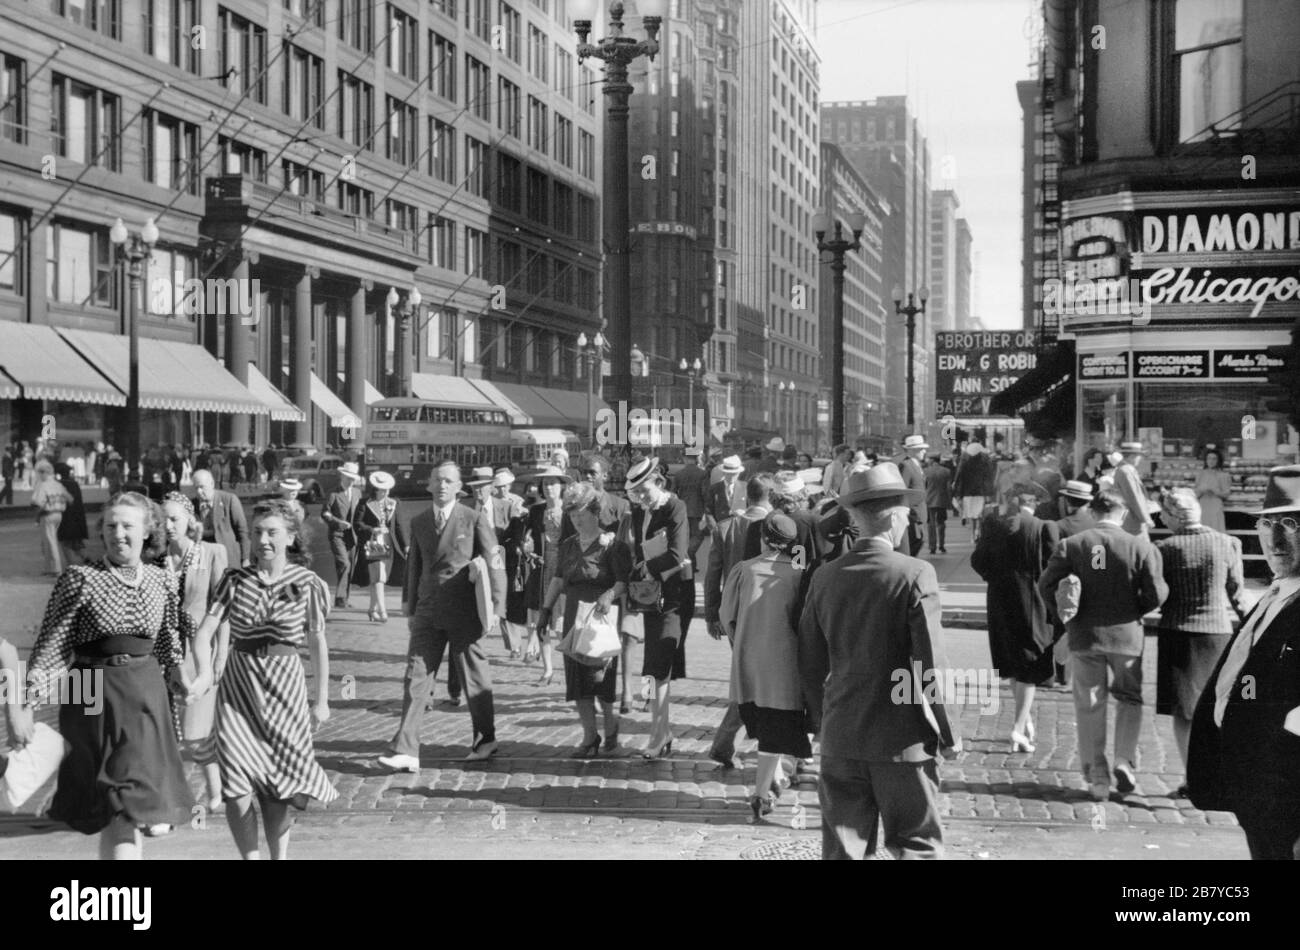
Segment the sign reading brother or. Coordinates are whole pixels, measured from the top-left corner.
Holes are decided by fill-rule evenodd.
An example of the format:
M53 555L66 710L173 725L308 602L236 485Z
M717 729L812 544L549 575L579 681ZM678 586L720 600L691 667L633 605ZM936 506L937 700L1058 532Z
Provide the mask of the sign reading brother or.
M1038 337L1035 331L944 331L936 334L935 407L937 416L952 415L959 418L988 415L992 396L1003 391L1036 366Z

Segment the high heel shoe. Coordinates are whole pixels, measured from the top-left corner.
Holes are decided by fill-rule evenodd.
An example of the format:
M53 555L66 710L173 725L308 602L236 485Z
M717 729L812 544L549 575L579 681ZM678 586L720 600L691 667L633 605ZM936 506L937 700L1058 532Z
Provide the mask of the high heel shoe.
M591 742L582 744L574 753L572 758L585 760L589 759L598 758L602 742L601 738L598 733Z
M617 751L619 747L619 731L615 731L607 735L601 748L602 753L611 753Z
M629 714L630 710L630 704L626 701L620 703L619 709L619 713L623 715Z
M368 612L368 619L372 622L379 622L379 617L378 613L376 609L372 607Z
M758 795L756 794L749 797L749 804L755 821L761 820L763 816L770 814L774 809L775 805L775 801L770 795Z
M1013 753L1031 753L1035 751L1035 745L1023 734L1012 731L1010 738Z
M656 760L666 758L671 755L673 740L666 741L657 751L646 750L641 757L646 760Z
M543 686L548 686L552 685L554 675L554 671L547 673L543 673L538 680L535 685L540 687Z
M1034 743L1036 732L1035 726L1032 720L1027 720L1024 734L1030 743Z

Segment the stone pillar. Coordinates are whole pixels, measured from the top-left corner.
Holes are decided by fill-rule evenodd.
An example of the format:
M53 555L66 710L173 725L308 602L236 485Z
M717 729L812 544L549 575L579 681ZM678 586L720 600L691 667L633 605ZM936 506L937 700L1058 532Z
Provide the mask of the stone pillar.
M312 310L312 280L319 276L319 269L307 266L296 281L292 320L292 351L291 374L293 384L295 404L305 413L305 420L294 424L294 447L306 447L312 445L312 419L314 415L314 406L311 400L311 376L312 372L311 345Z
M247 387L249 382L249 363L253 358L253 334L256 328L245 323L240 314L232 312L216 318L225 320L227 368L241 384ZM251 266L258 263L258 253L242 249L234 249L227 260L234 262L227 276L238 281L238 299L252 299L251 291L245 292L250 286ZM252 444L251 415L242 413L231 415L230 443L238 445Z
M366 400L365 375L368 358L367 345L368 336L367 329L366 294L374 288L372 281L362 279L351 294L348 323L347 364L348 401L353 412L363 423L368 417ZM364 433L359 426L352 434L351 445L355 447L362 444Z

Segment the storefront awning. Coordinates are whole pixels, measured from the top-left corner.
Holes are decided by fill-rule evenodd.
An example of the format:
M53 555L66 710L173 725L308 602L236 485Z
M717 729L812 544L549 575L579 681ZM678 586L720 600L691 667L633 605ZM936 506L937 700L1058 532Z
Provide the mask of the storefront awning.
M412 376L413 394L418 398L451 407L481 409L494 409L499 408L473 385L470 381L462 377L437 374L417 373Z
M583 432L592 430L593 422L588 417L587 393L501 382L495 382L490 384L524 416L525 420L513 424L549 428L563 428ZM601 398L592 396L591 409L593 415L609 407Z
M317 375L312 373L310 384L310 396L312 403L329 417L331 427L358 429L361 424L354 413L343 400L333 393Z
M365 399L367 406L371 405L380 400L385 398L381 392L367 380L364 381Z
M306 417L305 413L294 404L258 370L256 364L249 361L249 390L268 407L272 419L278 421L302 422Z
M1075 349L1073 341L1059 341L1050 352L1041 356L1036 366L1005 390L992 397L989 408L993 414L1018 415L1027 405L1071 382L1075 369Z
M202 347L198 345L140 337L139 342L139 379L141 408L148 409L266 415L270 410ZM129 340L128 336L81 330L62 329L58 331L85 359L124 392L129 388Z
M470 380L471 384L495 405L506 412L510 417L512 426L523 427L536 425L530 413L526 409L504 393L498 385L486 380ZM528 387L519 387L525 389Z
M44 325L0 320L0 370L4 375L0 380L0 398L44 399L118 406L126 405L125 384L120 390L78 354L54 328Z

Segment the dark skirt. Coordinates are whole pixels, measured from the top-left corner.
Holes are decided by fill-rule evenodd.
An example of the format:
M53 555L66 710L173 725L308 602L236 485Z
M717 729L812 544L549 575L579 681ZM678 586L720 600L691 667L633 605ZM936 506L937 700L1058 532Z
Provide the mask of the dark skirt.
M643 613L645 634L642 676L649 676L661 681L686 678L685 655L685 643L691 617L691 612L683 613L675 610L663 613Z
M71 677L93 677L94 687L79 704L62 703L59 715L60 732L70 747L59 769L57 788L49 815L84 834L100 833L119 815L134 826L180 825L190 818L193 798L185 778L167 687L156 659L148 656L135 658L123 666L93 666L79 662L72 665Z
M801 759L812 757L812 752L805 714L800 711L761 707L751 702L739 704L739 713L748 735L757 739L759 752L791 756Z
M1162 715L1177 715L1189 721L1194 718L1195 708L1211 677L1219 659L1231 640L1231 634L1196 634L1161 628L1157 630L1158 643L1157 668L1156 713Z
M564 668L566 687L565 701L593 699L612 704L616 701L618 682L618 657L611 658L604 667L592 667L578 662L570 657L564 656Z

